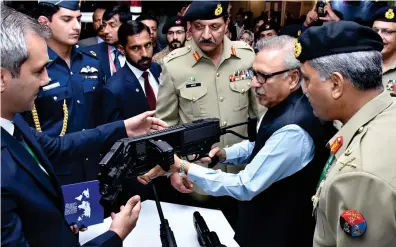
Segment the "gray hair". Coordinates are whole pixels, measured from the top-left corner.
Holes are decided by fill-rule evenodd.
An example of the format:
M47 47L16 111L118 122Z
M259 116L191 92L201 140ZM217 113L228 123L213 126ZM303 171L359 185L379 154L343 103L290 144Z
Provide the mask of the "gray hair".
M26 37L28 33L34 33L45 39L49 38L51 36L51 32L46 28L41 25L35 20L2 4L1 5L1 18L0 16L1 36L0 50L1 56L1 67L9 70L13 76L19 75L20 67L29 57L26 41Z
M361 51L359 52L345 53L326 56L313 59L309 61L312 67L318 70L322 81L328 80L335 71L341 74L358 89L362 91L373 89L378 89L383 87L382 80L382 60L381 53L377 51Z
M259 40L257 44L257 47L259 51L268 50L283 50L284 52L284 65L285 69L301 68L300 67L301 65L299 61L295 58L294 51L294 42L296 39L292 37L286 35L283 35L279 36L275 36L267 39Z

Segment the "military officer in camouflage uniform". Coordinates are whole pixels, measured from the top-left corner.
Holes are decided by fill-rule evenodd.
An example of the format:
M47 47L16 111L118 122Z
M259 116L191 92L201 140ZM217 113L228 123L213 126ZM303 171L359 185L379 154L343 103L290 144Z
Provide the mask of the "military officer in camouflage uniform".
M396 139L396 101L384 89L382 82L381 52L383 48L382 38L372 29L353 22L341 21L328 23L320 27L311 27L300 36L295 44L295 54L302 64L301 70L304 81L304 90L314 110L315 115L324 120L340 120L344 125L328 143L330 156L321 175L316 194L312 197L314 213L317 219L313 245L321 247L353 247L396 246L396 153L392 152Z
M162 33L166 35L167 40L168 44L164 49L157 53L153 56L152 60L162 66L163 64L163 58L166 56L175 49L179 48L184 47L184 46L186 42L186 34L187 26L186 21L182 19L183 18L179 16L169 17L168 19L164 26L163 25Z
M380 35L383 40L384 44L384 49L382 50L383 68L383 82L385 90L390 91L393 96L396 96L396 7L383 7L377 11L374 17L373 29Z

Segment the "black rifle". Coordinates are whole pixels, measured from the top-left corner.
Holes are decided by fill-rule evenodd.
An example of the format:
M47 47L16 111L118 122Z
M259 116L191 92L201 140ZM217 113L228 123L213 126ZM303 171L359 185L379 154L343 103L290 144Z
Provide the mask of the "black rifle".
M207 118L180 125L133 138L125 138L116 142L100 162L100 172L97 177L100 183L101 204L107 208L111 208L122 189L124 182L127 180L144 174L159 164L163 170L169 171L170 166L174 164L174 153L186 157L190 155L195 155L195 158L188 161L194 161L207 156L213 145L220 141L220 136L227 133L231 133L243 139L248 139L255 142L257 118L253 118L243 123L231 125L225 128L220 128L219 119L213 118ZM164 219L161 208L154 185L153 186L156 204L161 220L161 238L164 247L172 246L176 246L173 234L166 219ZM244 125L248 125L248 138L228 129L238 126ZM219 161L215 157L209 166L212 167Z
M193 215L193 220L195 229L196 229L198 241L199 241L200 246L205 247L227 247L224 245L222 245L215 231L210 231L206 224L205 220L203 218L200 214L199 212L195 211Z

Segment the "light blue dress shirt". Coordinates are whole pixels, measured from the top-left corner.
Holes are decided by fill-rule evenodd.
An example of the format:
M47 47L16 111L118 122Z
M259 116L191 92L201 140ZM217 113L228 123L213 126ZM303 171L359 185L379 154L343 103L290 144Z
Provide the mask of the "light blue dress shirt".
M190 166L188 173L188 178L207 193L213 196L231 196L241 201L250 200L257 195L269 187L270 185L299 171L307 165L314 158L315 149L313 141L307 132L297 125L294 124L285 126L277 131L269 138L264 146L244 169L237 174L226 173L219 170L213 170L197 165ZM243 141L229 148L225 148L227 160L224 163L236 165L246 163L252 152L255 144L255 142Z

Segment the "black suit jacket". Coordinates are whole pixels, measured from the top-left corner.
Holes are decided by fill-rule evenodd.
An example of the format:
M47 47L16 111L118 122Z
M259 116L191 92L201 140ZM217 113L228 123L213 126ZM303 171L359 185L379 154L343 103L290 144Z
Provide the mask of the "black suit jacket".
M104 123L112 122L113 121L126 119L137 115L149 110L149 108L146 96L138 80L127 64L125 66L113 75L108 81L102 91L101 102L101 108L103 112L102 114ZM160 65L156 63L152 63L149 70L158 82L162 70Z
M68 134L63 137L52 138L42 133L38 133L27 125L19 114L14 117L15 128L19 129L25 141L39 160L43 168L47 171L48 175L42 170L24 146L1 127L1 214L2 218L1 223L2 230L1 237L2 246L79 246L78 237L72 233L68 224L64 217L64 201L59 182L55 175L50 161L67 160L82 157L88 153L100 152L101 146L111 144L115 141L126 136L125 127L122 121L97 127L96 129ZM108 231L89 242L83 246L122 246L122 241L113 231Z

